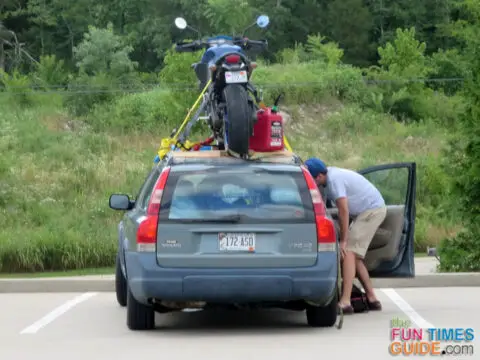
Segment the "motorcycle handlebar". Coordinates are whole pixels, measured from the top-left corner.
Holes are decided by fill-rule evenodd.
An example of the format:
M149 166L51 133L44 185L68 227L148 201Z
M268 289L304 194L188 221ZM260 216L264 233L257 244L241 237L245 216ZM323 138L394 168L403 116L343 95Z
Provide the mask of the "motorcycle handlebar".
M199 41L193 41L195 42L181 43L176 44L175 48L176 52L194 52L200 50L206 46L202 43L197 42Z
M177 43L174 49L178 52L192 52L200 50L208 47L208 43L203 41L197 41L199 40L191 42L183 43ZM246 38L238 38L234 40L235 44L240 46L243 48L247 48L255 47L266 48L268 44L266 40L253 40Z
M268 44L267 40L252 40L248 39L247 42L247 44L255 46L263 47L266 48Z

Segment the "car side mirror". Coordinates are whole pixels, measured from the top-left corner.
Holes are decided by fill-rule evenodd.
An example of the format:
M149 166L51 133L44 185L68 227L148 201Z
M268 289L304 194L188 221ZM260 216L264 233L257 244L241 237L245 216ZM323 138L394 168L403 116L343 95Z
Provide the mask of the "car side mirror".
M131 210L134 206L135 202L130 199L128 195L120 194L112 194L109 199L109 207L114 210Z

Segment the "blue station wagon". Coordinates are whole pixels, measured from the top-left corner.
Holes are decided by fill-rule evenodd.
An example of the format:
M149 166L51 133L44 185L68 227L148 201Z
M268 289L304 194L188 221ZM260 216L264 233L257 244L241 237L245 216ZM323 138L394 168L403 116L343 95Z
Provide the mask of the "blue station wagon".
M322 195L311 176L294 154L286 152L252 161L222 155L221 151L174 152L151 170L134 201L128 195L112 194L108 203L113 210L127 210L118 227L119 235L116 275L116 292L118 303L127 307L127 326L132 330L154 329L155 325L155 314L194 308L199 310L219 306L236 308L275 307L300 311L305 311L308 324L314 327L329 327L335 324L337 317L339 270L339 256L335 226L336 210ZM413 251L415 166L409 162L368 169L363 174L379 174L393 181L392 186L403 179L406 190L404 202L389 205L387 218L373 241L366 260L373 276L414 277ZM408 178L391 177L387 172L391 170L406 170ZM394 202L401 201L399 193L387 188L392 194Z

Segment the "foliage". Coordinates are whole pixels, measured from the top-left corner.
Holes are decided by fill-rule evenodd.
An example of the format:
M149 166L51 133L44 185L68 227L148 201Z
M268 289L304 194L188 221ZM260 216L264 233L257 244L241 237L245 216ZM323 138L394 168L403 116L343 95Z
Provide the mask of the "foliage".
M58 60L55 55L45 55L40 57L40 60L33 72L31 74L31 78L42 87L46 90L52 86L58 87L60 86L65 87L68 83L68 73L65 68L65 64L63 60Z
M306 50L316 59L321 60L330 66L338 65L340 62L344 54L344 50L339 48L338 44L331 42L323 43L326 37L319 34L314 36L310 35L307 38L306 46Z
M25 106L31 106L33 103L32 91L30 90L31 81L28 76L21 73L17 70L15 70L10 74L6 73L5 71L0 69L0 86L5 89L7 95L11 103L15 104L22 107Z
M428 54L453 43L452 36L444 29L454 15L453 0L375 0L366 2L359 0L304 1L282 0L215 0L185 1L165 0L160 2L153 0L105 0L101 2L90 0L78 0L74 2L63 0L26 0L22 1L2 1L0 8L0 20L5 27L0 36L9 36L6 31L13 31L35 59L42 55L51 54L64 61L73 70L76 62L73 49L82 41L83 34L89 31L89 25L103 30L110 22L115 33L127 39L134 50L129 54L142 71L157 71L162 64L163 58L173 39L177 40L181 36L172 24L175 16L182 16L194 27L199 28L204 35L219 33L231 34L240 32L255 20L255 16L265 12L270 16L271 24L266 31L251 29L248 35L253 38L264 37L268 39L270 51L264 55L271 59L274 54L286 48L293 48L296 43L305 42L308 35L320 33L328 37L330 41L338 43L345 53L345 61L350 64L361 66L375 65L377 58L377 48L394 39L397 29L415 27L420 40L428 45L427 50ZM5 68L10 71L18 59L13 48L7 47ZM24 65L31 66L25 55L21 55ZM105 51L116 43L106 44Z
M436 119L444 117L437 106L430 106L442 102L451 103L442 92L438 93L428 87L424 80L433 70L434 61L425 55L426 44L419 41L415 38L415 29L397 29L396 36L393 41L378 49L380 57L379 62L380 67L372 67L368 73L369 79L379 83L373 96L365 103L368 107L391 113L400 121L417 121L427 118L432 118Z
M463 3L470 16L468 20L460 20L456 23L455 34L465 43L465 53L470 65L469 71L471 75L466 82L465 93L469 100L467 110L460 118L460 129L452 141L449 154L450 160L447 171L452 174L457 198L459 203L459 210L463 217L466 227L457 237L445 239L442 243L440 249L441 269L448 271L480 271L480 128L478 121L480 114L480 60L478 56L478 50L480 46L480 2L472 0L468 0Z
M73 50L77 61L76 64L80 72L92 76L102 73L108 73L113 76L121 76L134 70L138 64L130 60L129 55L133 50L132 46L124 44L120 36L114 34L112 22L104 29L100 29L90 25L88 33L85 33L83 41L76 47Z

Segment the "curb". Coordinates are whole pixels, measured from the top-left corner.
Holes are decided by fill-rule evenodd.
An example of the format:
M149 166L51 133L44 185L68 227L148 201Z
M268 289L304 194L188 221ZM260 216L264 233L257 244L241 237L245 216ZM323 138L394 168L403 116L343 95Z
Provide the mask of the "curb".
M25 279L0 279L0 293L50 293L73 292L115 292L114 276L106 276L103 278L83 278L79 277L71 278L47 278ZM418 288L423 287L427 288L444 287L480 287L480 273L448 273L444 274L438 274L418 275L414 278L399 279L395 278L383 278L371 279L375 288Z

